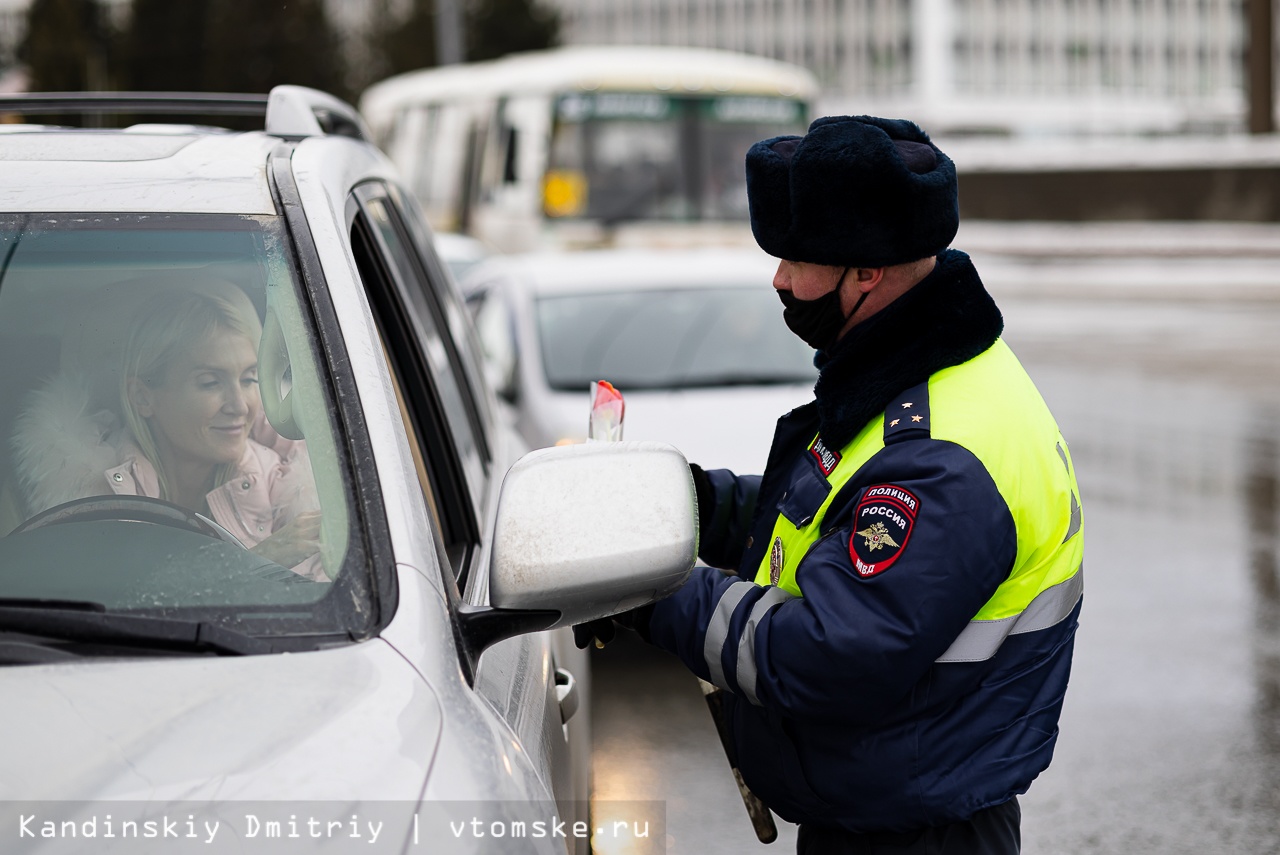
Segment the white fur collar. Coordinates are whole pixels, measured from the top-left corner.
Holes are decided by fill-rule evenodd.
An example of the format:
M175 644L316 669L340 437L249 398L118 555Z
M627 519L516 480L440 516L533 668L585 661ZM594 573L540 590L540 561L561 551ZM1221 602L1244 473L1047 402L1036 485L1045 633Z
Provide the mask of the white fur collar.
M11 443L19 486L29 516L73 499L111 493L104 472L120 462L118 419L107 410L88 413L90 396L85 385L60 371L42 388L31 394L16 421Z

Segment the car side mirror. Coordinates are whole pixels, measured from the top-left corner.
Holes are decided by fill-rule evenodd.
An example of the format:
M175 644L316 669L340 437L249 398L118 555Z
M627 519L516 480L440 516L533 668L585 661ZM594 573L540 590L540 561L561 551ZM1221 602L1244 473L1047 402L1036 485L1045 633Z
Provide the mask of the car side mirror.
M485 647L512 635L576 624L616 614L654 602L676 591L688 578L696 559L698 534L695 491L687 461L677 449L663 442L596 442L529 452L510 469L502 485L489 571L490 607L465 607L459 611L468 653L477 659Z

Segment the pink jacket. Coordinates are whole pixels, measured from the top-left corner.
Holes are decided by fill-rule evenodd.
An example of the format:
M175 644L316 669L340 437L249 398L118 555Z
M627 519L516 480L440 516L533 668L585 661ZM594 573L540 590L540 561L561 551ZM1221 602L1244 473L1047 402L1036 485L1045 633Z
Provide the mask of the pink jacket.
M233 534L247 547L253 547L289 522L297 514L292 505L298 493L292 482L296 480L274 451L250 439L232 479L207 494L206 499L214 520ZM104 472L109 491L119 495L137 495L157 498L160 494L157 473L148 459L131 442L122 445L124 462Z
M108 411L86 413L87 400L78 385L57 377L36 395L19 419L12 442L15 464L30 516L76 498L109 494L159 497L159 482L155 468L121 429L118 419ZM281 439L263 419L259 421L232 478L206 495L212 519L239 539L249 549L292 521L300 512L319 508L304 443ZM316 554L292 570L319 581L328 581Z

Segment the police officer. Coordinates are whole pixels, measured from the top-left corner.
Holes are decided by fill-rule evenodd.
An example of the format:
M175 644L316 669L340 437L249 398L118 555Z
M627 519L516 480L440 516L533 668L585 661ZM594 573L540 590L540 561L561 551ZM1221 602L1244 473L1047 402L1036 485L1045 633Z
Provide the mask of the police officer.
M912 122L863 116L819 118L804 136L775 137L753 145L746 162L752 230L761 248L781 260L774 282L788 327L817 351L816 400L781 417L763 477L692 467L698 496L702 560L735 576L700 567L677 594L620 620L683 660L694 673L726 690L738 766L751 789L780 816L799 825L800 853L1018 853L1020 846L1019 796L1050 763L1082 599L1082 525L1080 500L1068 447L1031 380L1000 336L1004 320L966 254L948 248L959 226L954 163Z

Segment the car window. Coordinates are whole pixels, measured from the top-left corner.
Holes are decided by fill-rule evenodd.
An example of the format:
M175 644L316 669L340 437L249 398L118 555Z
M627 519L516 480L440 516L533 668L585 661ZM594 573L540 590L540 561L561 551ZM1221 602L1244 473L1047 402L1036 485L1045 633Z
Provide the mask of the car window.
M662 389L741 384L810 383L816 380L812 351L780 322L780 305L770 289L716 288L686 288L545 296L536 301L536 319L545 375L551 388L574 391L586 389L592 380L605 377L622 389Z
M399 222L405 229L411 245L416 251L414 257L422 262L426 280L434 284L430 294L440 309L444 322L444 328L452 344L458 363L462 370L462 383L469 388L469 403L474 404L477 421L477 436L486 462L492 458L492 449L488 438L493 431L493 415L489 407L482 355L470 325L469 315L456 284L458 277L451 265L444 262L435 247L436 239L431 233L421 209L414 198L403 193L395 185L386 185L387 199Z
M460 585L465 583L465 576L480 536L471 479L482 477L477 451L459 400L461 393L446 349L430 314L421 311L421 291L413 292L401 277L391 246L384 238L389 225L375 188L366 188L363 199L354 199L350 209L352 248L358 271L370 299L398 399L422 489L445 548L447 561Z
M353 552L351 478L339 453L325 361L302 297L283 226L276 217L213 215L56 215L0 216L0 436L0 581L0 598L88 601L110 610L193 611L202 619L243 625L256 634L348 631L367 622L368 606L332 591L368 570Z
M447 423L447 434L452 440L457 457L464 469L468 490L477 509L481 508L487 484L487 466L481 438L481 417L474 392L465 375L458 352L452 340L442 331L446 328L440 305L434 294L436 286L426 278L424 269L409 242L402 219L393 208L390 199L375 190L380 185L367 185L361 195L364 211L373 230L379 250L390 262L390 272L396 284L399 300L403 302L417 344L425 356Z

